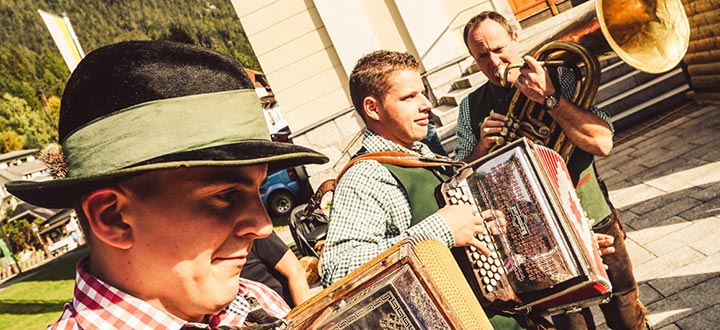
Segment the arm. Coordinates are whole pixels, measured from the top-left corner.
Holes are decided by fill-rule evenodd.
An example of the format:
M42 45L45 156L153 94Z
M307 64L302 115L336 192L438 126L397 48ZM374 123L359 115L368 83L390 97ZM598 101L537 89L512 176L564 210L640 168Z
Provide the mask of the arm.
M305 275L305 271L295 255L292 251L288 249L279 261L275 264L274 269L287 278L290 293L296 306L299 305L311 297L309 286Z
M459 113L457 123L457 146L455 150L455 159L468 163L487 155L491 147L495 145L500 138L500 133L506 125L508 117L497 113L490 113L480 125L480 142L473 133L470 121L470 115L469 98L465 97L461 102L459 109Z
M613 147L612 132L609 124L592 112L581 108L574 104L562 95L558 109L547 112L563 130L568 139L578 147L596 156L607 156ZM546 70L532 57L526 55L525 60L528 66L521 69L521 74L517 79L515 85L523 94L536 103L543 104L545 96L553 94L558 86L554 86Z
M409 229L411 215L410 206L402 188L390 172L376 161L359 161L348 170L338 184L333 196L326 244L323 251L322 261L323 285L327 286L340 279L381 253L402 239L418 232L427 232L435 235L437 239L451 246L455 243L452 234L440 215L434 214Z
M457 145L455 151L455 159L458 160L468 162L480 157L475 157L475 150L478 145L478 141L472 131L470 123L469 102L468 96L462 99L462 100L459 106L459 111L458 115L456 132L457 138Z

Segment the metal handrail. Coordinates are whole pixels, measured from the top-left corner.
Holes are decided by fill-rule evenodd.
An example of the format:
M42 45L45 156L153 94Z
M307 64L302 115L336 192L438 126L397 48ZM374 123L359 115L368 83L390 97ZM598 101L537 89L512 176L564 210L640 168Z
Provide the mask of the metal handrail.
M429 83L428 76L452 66L457 65L471 56L469 54L464 56L460 56L428 70L421 74L421 77L426 90L426 94L434 108L439 105L437 98L434 93L431 84ZM459 15L481 5L477 4L457 12L439 35L435 39L425 53L420 56L421 60L425 58L429 53L437 44L441 38L447 33L454 22L461 16Z
M421 74L428 98L430 100L434 107L438 106L438 102L432 90L432 87L426 77L430 75L457 64L458 64L466 59L471 55L460 56L428 70ZM351 106L340 111L298 131L290 134L290 138L302 135L322 125L348 113L353 111L355 107ZM461 14L474 8L480 6L480 4L476 4L458 12L454 16L424 54L419 58L423 59L436 45L439 41L441 37L445 35L449 30L450 26L454 23Z

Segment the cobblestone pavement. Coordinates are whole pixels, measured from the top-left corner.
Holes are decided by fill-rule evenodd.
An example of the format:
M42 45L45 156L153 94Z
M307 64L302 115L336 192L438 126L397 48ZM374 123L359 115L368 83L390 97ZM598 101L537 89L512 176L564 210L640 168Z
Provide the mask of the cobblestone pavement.
M613 203L621 211L621 217L628 235L627 246L632 258L636 279L640 287L640 298L648 308L650 321L657 330L716 329L720 327L720 111L720 106L705 106L689 104L644 130L622 133L610 155L597 161L599 173L606 181ZM603 322L598 310L596 320Z
M720 106L703 106L692 103L651 122L647 121L637 128L633 128L617 133L615 147L609 156L597 161L599 173L606 181L612 201L621 213L621 218L628 233L627 245L633 261L636 278L640 287L640 298L648 308L650 321L657 330L720 329L720 141ZM607 329L598 308L594 308L595 317L600 329ZM285 228L280 234L289 244L293 240ZM314 292L319 292L321 288L314 286Z

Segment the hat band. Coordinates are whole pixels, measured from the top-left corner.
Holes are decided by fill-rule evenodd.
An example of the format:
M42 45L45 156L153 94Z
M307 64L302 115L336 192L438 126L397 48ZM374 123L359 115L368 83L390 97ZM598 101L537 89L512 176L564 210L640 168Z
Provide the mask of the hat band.
M236 143L251 140L270 140L270 135L258 97L254 90L247 89L195 95L152 101L126 108L95 120L75 131L62 142L68 168L67 177L78 177L102 174L165 155Z

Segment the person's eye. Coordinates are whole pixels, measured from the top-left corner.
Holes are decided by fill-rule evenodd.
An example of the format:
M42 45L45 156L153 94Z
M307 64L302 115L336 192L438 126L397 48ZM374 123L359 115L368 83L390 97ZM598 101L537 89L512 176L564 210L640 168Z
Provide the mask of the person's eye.
M214 195L214 198L220 201L227 202L231 202L238 192L234 189L231 189Z

